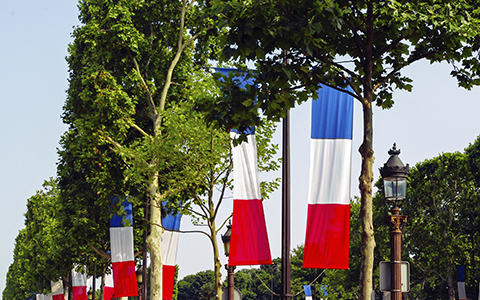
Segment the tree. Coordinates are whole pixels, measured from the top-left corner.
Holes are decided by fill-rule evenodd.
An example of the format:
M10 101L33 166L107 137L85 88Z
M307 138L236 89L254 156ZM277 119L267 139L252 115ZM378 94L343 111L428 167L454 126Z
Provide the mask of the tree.
M20 231L16 239L14 251L14 260L9 269L7 276L7 284L3 295L5 299L24 299L38 293L48 294L50 290L50 282L62 279L65 287L69 286L72 267L72 253L70 248L71 238L62 226L62 222L65 217L59 197L57 185L53 178L43 183L43 189L38 191L35 195L28 199L25 217L25 228Z
M373 262L375 245L373 221L372 194L374 152L373 147L373 105L389 109L393 104L393 89L412 90L411 80L400 73L407 66L421 59L428 59L431 63L447 61L455 65L451 75L456 76L461 86L468 88L479 83L478 66L475 56L478 50L479 16L476 1L443 1L433 3L429 1L307 1L295 2L283 0L259 1L232 1L215 1L218 13L225 17L225 23L229 30L225 42L224 58L241 63L251 60L255 63L257 71L255 78L257 84L240 95L236 94L210 107L212 111L211 118L219 118L220 124L236 127L260 123L259 111L274 120L284 116L287 110L315 95L320 84L344 91L359 101L363 109L363 142L359 149L362 159L362 164L359 185L361 200L362 240L361 290L360 299L369 299L372 289ZM236 108L225 114L231 106Z
M214 298L214 278L215 276L212 270L202 271L194 275L188 275L178 282L178 300L209 300Z
M70 126L63 142L63 156L61 173L62 189L68 191L66 198L73 203L83 203L82 207L88 207L87 202L93 203L95 207L107 207L111 196L130 196L135 205L140 206L143 201L148 201L150 211L148 244L152 266L150 292L151 299L162 299L161 277L162 272L160 240L163 230L161 226L162 202L168 198L170 208L175 208L188 186L187 181L194 182L184 164L173 164L167 149L163 148L162 133L176 128L167 129L162 123L165 108L183 101L184 84L192 70L205 65L209 50L215 51L210 33L215 33L212 19L208 14L208 4L203 1L180 1L128 0L111 2L99 0L81 0L79 5L81 26L76 28L73 34L74 42L69 48L70 85L62 119ZM108 213L102 210L99 220L105 220ZM181 157L181 150L175 153Z
M406 232L406 247L408 251L408 257L414 262L413 266L423 275L415 282L420 286L424 286L440 293L438 286L447 286L448 295L438 295L452 299L456 299L456 266L464 264L467 260L468 249L470 245L468 236L463 229L463 216L477 196L465 154L457 152L455 153L444 153L437 157L418 163L411 171L409 177L409 189L408 198L403 207L403 213L409 216L409 223ZM438 250L441 244L441 251Z

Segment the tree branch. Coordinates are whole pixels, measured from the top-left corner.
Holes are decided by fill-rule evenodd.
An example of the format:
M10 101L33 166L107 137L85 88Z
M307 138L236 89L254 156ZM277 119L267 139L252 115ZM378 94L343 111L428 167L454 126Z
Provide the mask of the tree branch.
M156 118L158 113L157 112L155 108L155 104L153 100L152 95L149 90L147 85L146 82L141 74L140 70L139 65L136 59L131 53L127 48L127 50L129 55L133 62L138 76L142 83L142 88L146 91L147 95L148 104L152 121Z
M138 131L143 135L146 137L150 138L151 141L153 141L153 137L149 134L147 133L140 127L134 123L132 125L133 129L134 128Z
M102 250L90 244L87 245L92 248L96 253L105 258L109 260L111 260L111 256L112 255L108 254Z

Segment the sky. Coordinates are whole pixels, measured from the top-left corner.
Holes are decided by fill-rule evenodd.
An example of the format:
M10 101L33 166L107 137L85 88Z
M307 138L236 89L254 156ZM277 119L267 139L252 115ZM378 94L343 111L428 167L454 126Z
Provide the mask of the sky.
M74 26L79 25L77 3L73 0L0 0L0 186L2 214L0 221L0 292L5 288L6 273L13 260L14 243L19 230L23 228L27 199L41 189L44 181L56 175L57 150L60 138L67 127L61 121L62 107L65 101L68 84L68 71L65 59ZM457 87L456 80L449 76L450 68L447 64L430 65L426 62L418 62L405 70L404 74L413 78L414 92L395 91L394 95L395 105L391 110L374 109L374 121L375 179L379 177L378 170L388 158L387 152L395 141L401 152L400 157L403 162L412 165L445 152L461 151L476 139L480 132L480 87L467 91ZM307 102L291 110L291 199L292 213L291 246L296 247L304 243L306 222L309 162L310 111L311 103ZM213 268L213 253L208 239L202 234L181 234L177 262L180 268L179 278ZM281 255L281 192L277 191L267 200L263 202L271 250L273 259ZM360 104L355 100L351 192L352 196L359 195L358 182L361 161L358 149L362 140L362 114ZM231 213L233 205L231 199L222 206L220 218L225 218ZM188 218L183 218L181 230L198 230L202 227L193 226ZM260 175L263 180L281 176L280 171ZM274 140L281 145L281 125ZM221 254L222 263L226 264L226 258Z

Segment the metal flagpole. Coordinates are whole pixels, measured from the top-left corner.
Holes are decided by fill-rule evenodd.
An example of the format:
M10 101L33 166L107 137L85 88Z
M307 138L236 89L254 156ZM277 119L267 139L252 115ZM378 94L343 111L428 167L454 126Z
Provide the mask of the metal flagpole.
M290 125L289 110L286 110L286 115L283 121L283 134L282 157L283 157L282 164L282 275L282 291L281 300L287 300L291 299L291 288L290 275L291 271L290 254L290 153L289 149L290 141ZM284 52L284 60L285 66L288 62L287 55L287 49Z
M283 147L282 152L283 156L282 165L282 299L287 300L291 299L291 290L290 275L291 271L290 258L290 155L289 146L290 142L289 123L289 112L287 109L286 116L283 120Z

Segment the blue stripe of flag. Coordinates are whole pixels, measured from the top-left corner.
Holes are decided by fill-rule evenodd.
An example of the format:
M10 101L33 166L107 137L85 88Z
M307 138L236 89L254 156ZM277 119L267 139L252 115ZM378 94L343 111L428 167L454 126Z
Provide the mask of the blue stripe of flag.
M133 226L132 203L128 199L128 197L124 197L124 198L120 205L120 209L117 204L121 201L119 197L113 195L111 198L111 208L110 206L112 216L110 222L110 227L124 227Z
M457 266L458 283L459 282L465 282L465 266L463 265L459 266Z
M216 72L220 73L221 74L226 77L232 77L233 75L233 80L239 87L244 89L247 85L253 85L254 81L254 77L248 76L250 72L237 69L229 68L214 68ZM223 81L223 78L220 78L220 81Z
M311 139L352 139L353 125L353 97L346 93L338 91L332 88L323 86L319 91L318 95L318 99L313 101L312 108L312 124Z
M311 290L311 286L309 285L303 285L304 293L305 291L305 296L312 296Z
M174 215L170 214L163 218L162 219L162 225L165 229L169 230L173 230L178 231L180 227L181 215L182 214L178 214Z
M181 218L181 214L179 213L178 213L174 215L172 214L168 214L166 217L162 218L162 226L164 229L178 231L180 227ZM168 200L164 201L162 203L163 206L166 206Z
M226 77L232 77L233 75L233 81L236 82L239 87L244 89L248 85L253 85L254 81L254 77L248 76L250 71L245 71L237 69L229 68L215 68L215 71L221 74ZM246 130L241 131L238 129L233 129L230 131L240 134L244 133L245 134L251 134L251 135L255 134L255 127L251 126L244 129ZM224 81L224 79L220 77L219 81Z

